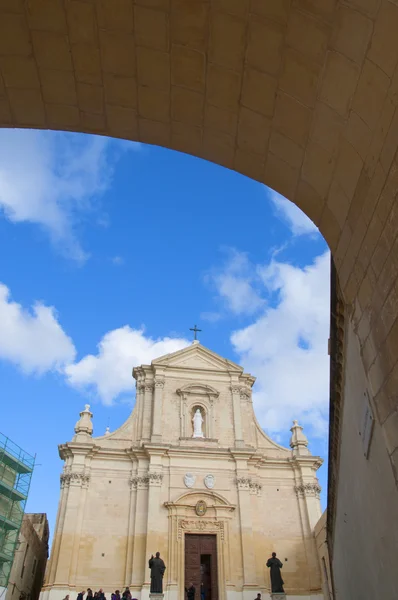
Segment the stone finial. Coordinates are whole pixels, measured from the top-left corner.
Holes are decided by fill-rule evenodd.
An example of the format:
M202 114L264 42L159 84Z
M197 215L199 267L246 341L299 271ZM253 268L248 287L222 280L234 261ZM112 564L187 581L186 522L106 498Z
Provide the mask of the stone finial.
M90 411L90 405L86 404L84 410L80 414L80 418L75 426L75 434L85 434L91 436L93 432L93 425L91 420L93 415Z
M292 452L294 456L303 455L309 455L310 453L308 449L308 441L307 437L303 434L303 428L299 425L297 420L294 420L292 428L290 430L292 434L290 441L290 447L292 448Z
M110 429L108 425L106 428L105 434L103 435L107 436L110 435Z

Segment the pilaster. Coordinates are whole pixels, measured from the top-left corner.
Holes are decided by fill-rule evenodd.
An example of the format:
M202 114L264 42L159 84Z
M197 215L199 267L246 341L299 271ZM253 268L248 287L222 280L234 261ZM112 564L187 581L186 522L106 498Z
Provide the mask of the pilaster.
M142 440L149 441L151 437L152 412L153 396L153 392L154 386L153 382L146 381L144 387L144 399L142 415L143 415L142 430Z
M142 422L143 404L144 386L141 381L141 376L138 376L136 386L136 405L134 410L136 411L135 437L138 442L141 438L142 432Z
M146 576L146 539L148 516L148 495L149 479L147 474L140 474L132 478L132 485L134 490L136 490L135 519L134 541L132 567L131 588L135 591L140 592Z
M160 550L159 547L159 522L160 524L159 512L161 504L160 501L161 488L163 479L163 472L159 471L150 471L148 474L148 483L149 487L148 492L148 505L147 526L146 549L146 560L148 560L150 556ZM145 583L150 583L149 571L148 569L145 578Z
M137 495L137 476L134 470L132 471L129 483L130 490L129 511L127 529L127 547L125 569L125 586L129 586L132 580L133 574L132 567L134 547L135 527L135 519Z
M243 572L243 588L248 590L257 584L256 577L256 566L254 552L253 527L251 499L251 479L249 475L247 462L250 456L249 454L242 451L242 453L233 453L236 463L236 483L238 495L238 499L240 526Z
M161 442L162 436L162 422L163 404L163 400L164 378L156 377L154 384L153 410L152 413L152 427L151 442Z
M90 478L88 471L84 469L78 471L73 470L73 465L69 471L63 474L63 485L69 488L66 503L62 529L62 533L58 555L54 560L55 564L53 576L53 582L58 586L75 586L76 569L77 565L81 531L83 519L86 493Z
M293 461L296 481L295 490L300 511L303 536L303 542L305 549L307 558L309 585L310 589L316 589L321 578L315 540L313 534L314 528L321 515L320 496L321 489L315 474L316 471L323 462L317 458L310 455L306 456L294 456Z
M240 393L240 386L236 384L232 384L231 387L232 398L233 410L234 426L235 440L235 447L239 447L244 446L243 434L242 425L241 410Z
M71 480L70 485L72 487L76 486L79 490L79 501L77 513L77 520L73 538L72 557L69 572L69 585L76 587L76 578L78 563L79 551L81 539L81 535L88 489L90 480L90 473L88 468L85 468L83 472L79 474L79 477Z
M50 563L48 569L48 578L45 587L50 587L54 582L57 568L65 519L66 509L68 501L70 468L68 464L66 464L60 477L60 483L61 489L59 505L57 515L53 544L50 556Z

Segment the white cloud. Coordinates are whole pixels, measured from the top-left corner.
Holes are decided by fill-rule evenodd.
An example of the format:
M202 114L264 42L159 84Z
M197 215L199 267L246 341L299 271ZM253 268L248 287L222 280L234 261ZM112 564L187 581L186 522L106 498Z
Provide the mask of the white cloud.
M75 349L72 341L63 330L58 321L55 309L36 302L31 311L25 309L19 304L11 300L9 288L0 282L0 358L12 362L26 373L41 373L52 370L61 370L68 363L75 359Z
M98 351L96 355L88 355L75 364L68 365L65 369L68 382L74 387L87 391L91 391L98 395L104 404L109 405L120 395L124 393L132 393L133 389L132 368L142 364L150 364L152 360L165 354L177 351L189 345L187 340L180 338L169 338L169 337L154 339L145 336L143 329L137 330L125 326L106 333L98 344Z
M226 249L227 259L221 268L212 272L206 276L205 280L215 287L218 295L221 297L228 310L237 315L248 314L252 314L262 307L264 302L252 285L256 279L256 275L246 254L233 249ZM210 316L215 313L204 313Z
M119 266L123 265L125 261L124 261L123 257L119 256L113 256L111 260L114 265Z
M98 208L92 201L107 189L112 177L112 162L115 157L111 158L109 152L112 143L116 153L135 146L118 143L99 136L85 136L78 134L22 130L1 130L0 135L0 210L8 220L14 223L27 222L39 225L44 229L61 252L76 261L83 262L88 256L80 244L77 233L78 226L84 216Z
M276 208L277 212L282 216L289 226L294 235L303 235L320 233L316 226L297 205L288 200L273 190L267 188L268 194L270 199Z
M270 433L288 432L292 419L296 418L309 428L313 435L324 436L327 432L329 363L327 343L329 332L330 304L329 280L330 256L327 252L315 260L313 264L301 269L286 263L274 262L257 270L267 291L274 300L257 320L247 327L233 333L231 341L245 369L257 376L254 397L255 410L261 425Z
M167 337L155 339L144 335L144 329L133 329L126 326L107 332L100 341L96 355L87 355L75 363L76 350L72 340L65 332L59 322L55 309L37 301L30 311L12 300L7 286L0 282L0 359L9 361L18 367L26 374L43 374L50 371L56 371L64 376L70 385L85 392L93 392L105 405L111 405L123 392L132 395L133 390L132 367L144 364L150 364L155 358L181 349L191 344L188 340L178 337Z
M212 323L219 321L222 317L221 313L214 311L206 311L201 313L200 318L205 321Z

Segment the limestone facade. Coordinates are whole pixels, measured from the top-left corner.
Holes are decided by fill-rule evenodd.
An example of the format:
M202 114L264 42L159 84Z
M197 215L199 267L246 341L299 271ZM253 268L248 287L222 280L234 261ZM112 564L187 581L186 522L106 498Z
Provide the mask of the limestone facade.
M60 446L60 456L65 462L61 478L61 494L52 550L41 600L60 600L68 593L73 594L84 588L103 588L107 592L129 585L134 598L149 599L149 579L148 558L159 550L167 566L164 585L167 600L184 600L185 539L187 534L214 534L217 541L218 590L216 596L220 600L252 600L259 591L268 597L270 586L266 560L275 550L283 563L283 577L289 598L323 599L321 578L313 530L321 515L317 471L323 461L309 453L307 440L297 422L292 425L291 449L284 448L273 441L262 431L253 413L252 388L255 379L240 367L195 342L187 348L134 369L133 374L136 380L136 405L127 421L116 431L100 437L92 438L92 414L87 405L76 425L74 440ZM193 437L192 415L200 408L204 438Z

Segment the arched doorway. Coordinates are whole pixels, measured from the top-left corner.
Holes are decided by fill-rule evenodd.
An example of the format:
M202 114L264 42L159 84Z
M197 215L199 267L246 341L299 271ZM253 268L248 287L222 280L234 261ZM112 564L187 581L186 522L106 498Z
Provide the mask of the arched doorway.
M382 497L368 495L369 485L385 497L395 498L398 461L398 429L396 418L398 336L396 191L397 165L396 82L398 6L386 0L349 0L343 5L332 0L212 0L99 0L91 2L82 0L3 0L0 4L0 125L10 127L35 127L98 133L165 146L202 157L262 181L296 203L319 227L331 249L335 262L346 333L341 347L342 392L346 407L358 407L350 414L343 412L337 428L337 442L347 460L341 461L336 453L336 514L351 514L351 529L357 532L366 521L367 549L360 542L344 557L344 530L328 533L337 539L335 576L343 582L354 580L352 564L362 565L361 584L366 593L375 576L367 567L387 520L377 507ZM374 414L373 454L361 469L355 469L364 456L350 445L364 425L359 423L368 403ZM353 495L351 475L354 468L358 478ZM387 539L393 542L394 528L386 528ZM383 554L390 554L384 539ZM377 509L380 519L373 518Z

